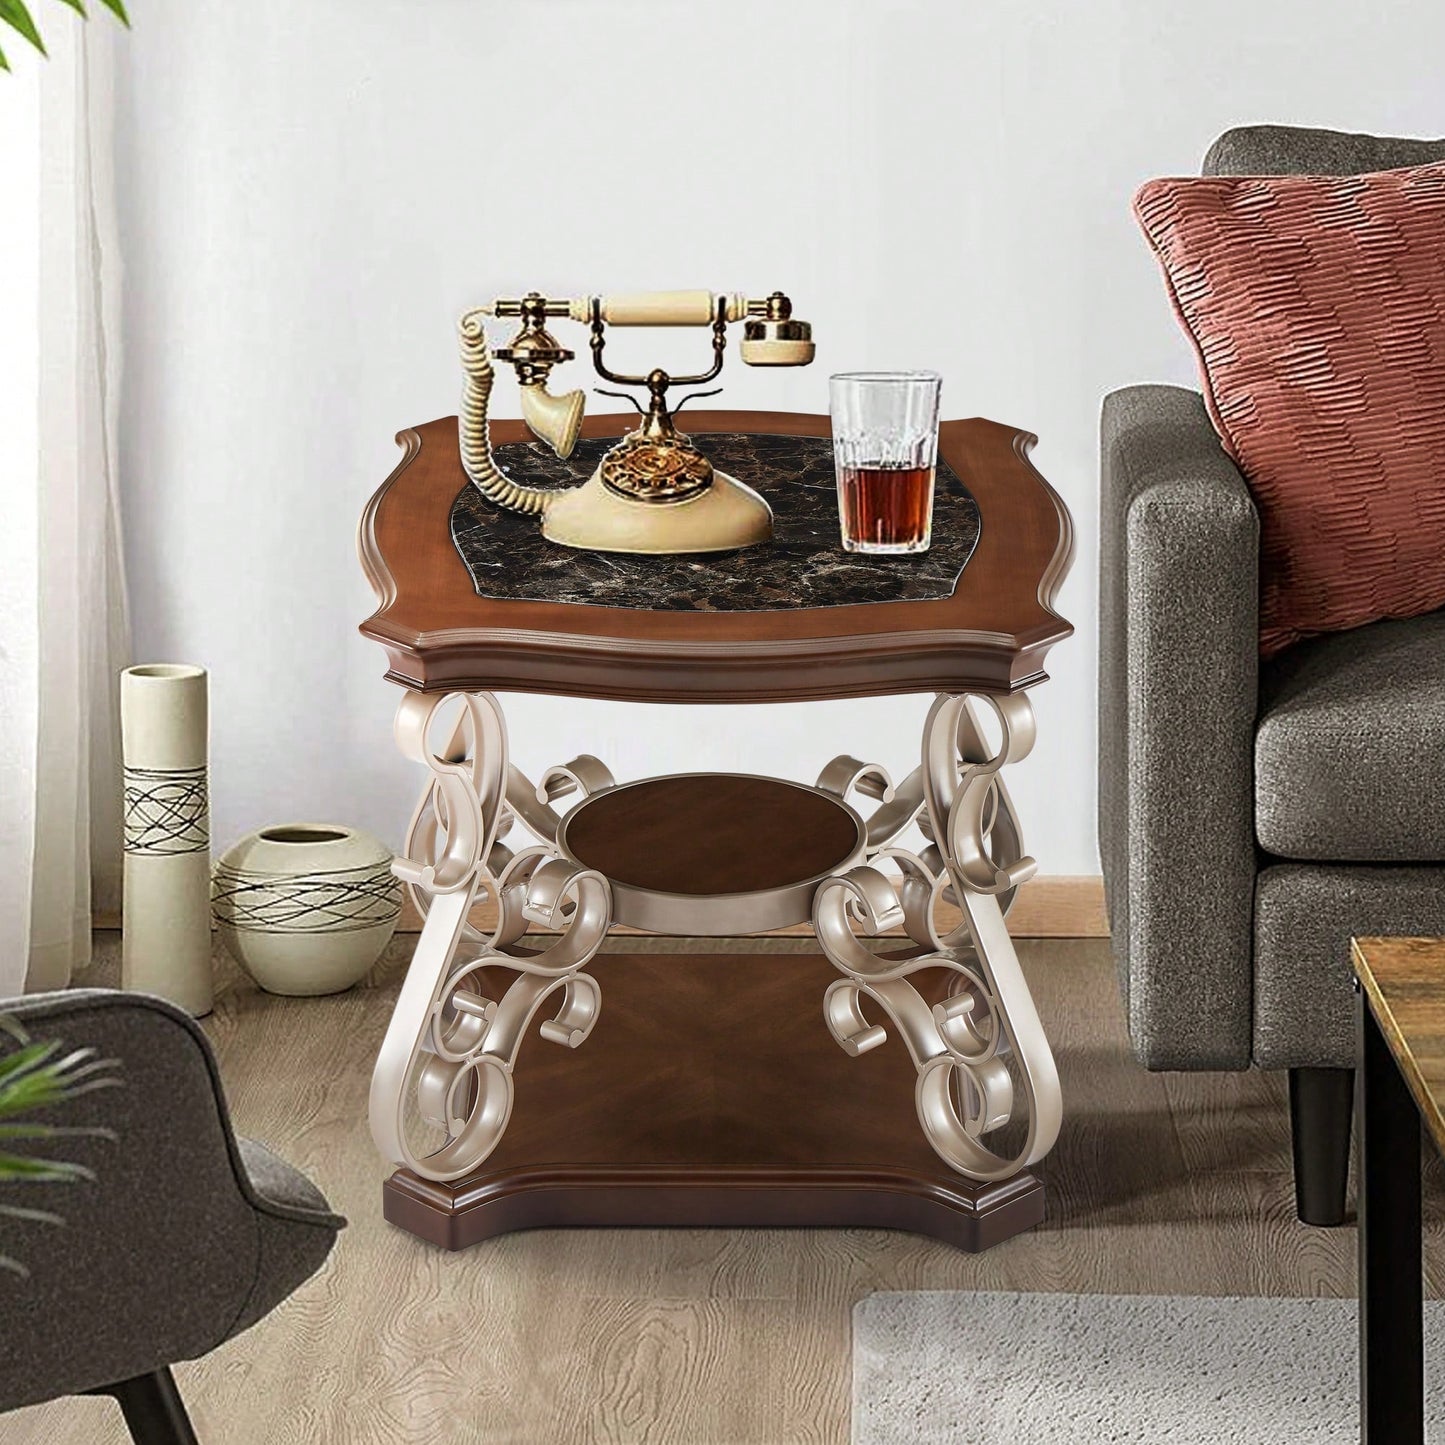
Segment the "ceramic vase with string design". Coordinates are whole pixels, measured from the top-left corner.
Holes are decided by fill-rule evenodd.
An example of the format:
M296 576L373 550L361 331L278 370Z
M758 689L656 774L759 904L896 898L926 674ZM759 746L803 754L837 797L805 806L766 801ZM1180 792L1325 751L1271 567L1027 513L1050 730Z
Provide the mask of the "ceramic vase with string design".
M173 664L152 664L126 668L121 675L121 713L124 772L124 872L122 982L124 988L161 995L196 1017L209 1013L213 1005L209 893L210 839L208 772L208 675L202 667Z

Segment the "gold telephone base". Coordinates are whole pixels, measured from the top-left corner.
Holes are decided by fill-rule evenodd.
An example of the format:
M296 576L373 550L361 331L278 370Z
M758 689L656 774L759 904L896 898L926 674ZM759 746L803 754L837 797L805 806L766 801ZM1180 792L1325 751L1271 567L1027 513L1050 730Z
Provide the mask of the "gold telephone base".
M772 513L766 501L756 492L728 474L713 470L710 485L692 497L673 502L640 504L617 494L604 484L600 466L582 487L557 495L543 514L542 533L549 541L575 549L640 554L664 554L734 550L768 540L772 534ZM666 528L658 528L658 511L666 509Z

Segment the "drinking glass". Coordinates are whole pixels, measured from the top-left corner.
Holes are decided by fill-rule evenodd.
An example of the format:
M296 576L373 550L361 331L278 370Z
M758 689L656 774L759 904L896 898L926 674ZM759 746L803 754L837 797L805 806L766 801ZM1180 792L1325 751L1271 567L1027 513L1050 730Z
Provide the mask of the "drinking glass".
M843 549L852 552L896 554L923 552L930 546L941 383L940 374L929 371L839 373L830 378L830 405Z

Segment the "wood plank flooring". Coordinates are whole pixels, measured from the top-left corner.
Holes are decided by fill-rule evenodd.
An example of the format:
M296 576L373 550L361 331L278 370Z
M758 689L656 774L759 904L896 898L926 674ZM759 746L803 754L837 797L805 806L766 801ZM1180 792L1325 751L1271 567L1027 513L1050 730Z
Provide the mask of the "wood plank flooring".
M327 1000L284 1000L260 994L226 965L217 1010L205 1027L216 1045L238 1130L264 1140L313 1176L352 1223L324 1272L263 1323L177 1375L206 1445L351 1445L594 1442L840 1442L848 1440L850 1307L869 1291L936 1288L1221 1295L1350 1296L1354 1288L1354 1231L1307 1229L1293 1220L1286 1098L1281 1075L1148 1075L1131 1061L1106 943L1102 940L1023 942L1020 952L1058 1056L1066 1101L1065 1131L1046 1168L1050 1213L1042 1228L977 1257L905 1235L866 1231L669 1231L541 1232L510 1236L453 1256L432 1249L380 1221L378 1188L385 1174L364 1123L369 1073L395 993L397 969L381 968L367 986ZM108 1401L67 1400L0 1417L0 1439L11 1445L107 1445L127 1439ZM1437 1163L1427 1165L1430 1285L1445 1282L1445 1189ZM90 976L108 982L113 947ZM900 1100L900 1126L912 1127L911 1100ZM624 939L623 950L666 941Z

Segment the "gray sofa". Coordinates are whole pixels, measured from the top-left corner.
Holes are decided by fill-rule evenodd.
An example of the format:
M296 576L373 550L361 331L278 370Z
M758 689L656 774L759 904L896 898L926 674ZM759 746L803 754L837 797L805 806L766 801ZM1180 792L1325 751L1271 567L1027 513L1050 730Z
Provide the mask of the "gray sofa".
M1266 663L1257 658L1258 517L1243 478L1222 449L1199 394L1172 386L1132 386L1107 397L1102 415L1101 640L1099 707L1099 835L1114 948L1133 1046L1145 1067L1157 1070L1289 1070L1297 1209L1307 1223L1344 1220L1355 1046L1349 944L1352 934L1445 934L1445 614L1380 623L1298 644ZM1205 174L1355 173L1445 159L1445 141L1398 140L1262 125L1229 131L1204 160Z
M48 1123L111 1129L116 1138L65 1138L29 1147L89 1166L95 1181L0 1185L0 1201L55 1212L64 1226L0 1217L0 1250L24 1263L28 1278L0 1274L5 1324L0 1359L0 1411L81 1392L115 1396L135 1440L144 1445L193 1445L195 1438L170 1370L172 1363L199 1357L260 1320L320 1268L344 1222L306 1178L260 1145L233 1135L213 1056L197 1024L169 1004L145 995L80 989L0 1003L34 1040L57 1040L120 1062L119 1084L51 1106Z

